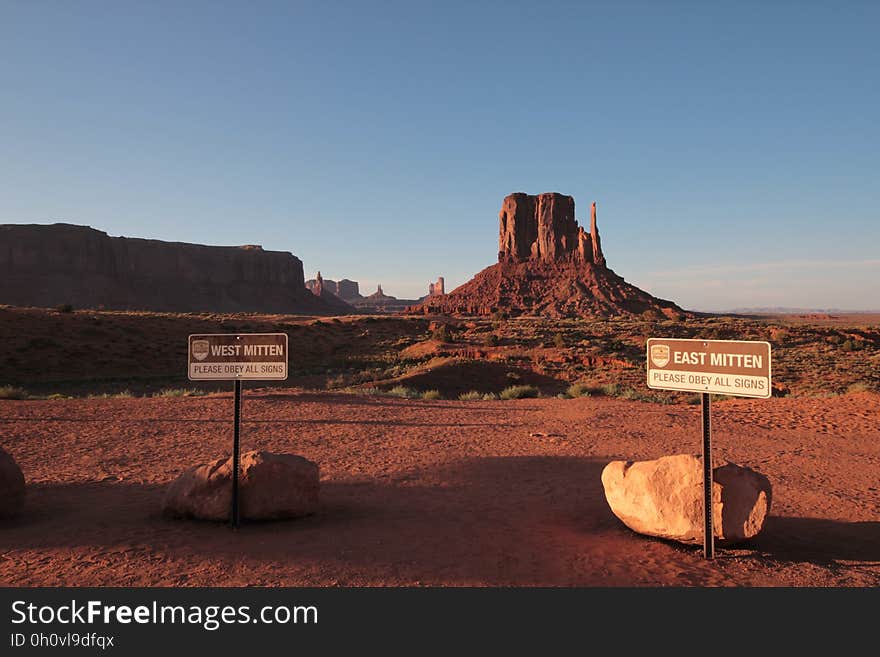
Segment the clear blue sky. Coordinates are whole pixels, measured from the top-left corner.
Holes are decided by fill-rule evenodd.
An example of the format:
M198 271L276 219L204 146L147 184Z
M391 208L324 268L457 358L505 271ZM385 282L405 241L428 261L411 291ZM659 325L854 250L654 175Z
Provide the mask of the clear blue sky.
M573 194L581 221L595 199L608 263L619 274L655 294L701 309L778 305L880 309L880 4L873 2L529 2L236 2L116 2L0 1L0 223L76 222L121 235L216 244L262 243L267 249L291 251L304 261L306 275L356 278L369 293L380 281L387 293L415 298L439 274L455 287L497 259L497 216L503 196L514 191Z

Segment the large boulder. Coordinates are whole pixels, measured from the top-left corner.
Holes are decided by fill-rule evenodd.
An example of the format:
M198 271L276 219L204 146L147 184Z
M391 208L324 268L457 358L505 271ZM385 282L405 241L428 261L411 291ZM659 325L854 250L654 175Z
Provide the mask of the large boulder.
M314 513L318 508L319 468L317 464L300 456L289 454L277 454L264 451L254 451L241 454L239 485L239 512L242 519L258 520L291 518ZM188 469L169 485L164 500L164 513L169 516L213 520L229 520L231 515L232 485L232 456Z
M640 533L687 543L702 543L704 534L702 459L696 455L680 454L649 461L632 462L614 461L605 466L601 477L607 501L614 514L632 530ZM713 469L713 532L717 541L729 544L749 539L760 533L770 509L772 490L768 478L751 469L728 462Z
M20 513L24 507L25 489L25 478L17 463L9 453L0 448L0 518L12 517Z

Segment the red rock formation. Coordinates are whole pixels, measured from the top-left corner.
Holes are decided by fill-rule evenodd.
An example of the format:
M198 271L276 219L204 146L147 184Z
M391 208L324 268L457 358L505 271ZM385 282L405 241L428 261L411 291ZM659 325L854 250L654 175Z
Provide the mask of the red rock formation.
M316 279L310 279L305 282L306 287L318 296L322 296L324 292L328 292L347 302L363 299L359 292L359 286L358 282L345 279L338 281L322 278L319 271ZM320 287L321 293L316 292Z
M324 293L325 289L324 281L321 275L320 271L317 271L316 279L307 281L306 286L314 295L318 297L322 297Z
M337 284L336 294L342 299L348 301L360 299L361 297L359 290L359 286L358 282L347 279L341 279Z
M605 266L596 225L595 202L592 207L591 228L590 233L585 232L575 219L575 205L572 197L556 193L546 193L533 196L515 192L504 199L500 216L499 247L499 261L518 262L529 260L552 262L574 255L583 260Z
M355 310L340 299L314 296L305 288L302 262L290 253L267 251L256 245L220 247L111 236L88 227L65 224L48 225L0 225L0 304L51 307L69 303L75 308L96 308L185 312L191 311L344 314Z
M593 201L591 208L591 226L590 231L592 251L592 261L596 264L605 267L606 263L601 247L601 243L597 225L597 218L596 203Z
M556 193L547 193L534 196L515 192L504 199L499 217L499 262L476 275L472 280L442 297L428 296L421 305L410 307L411 312L450 314L488 314L499 311L511 314L537 314L557 317L626 314L654 311L668 317L678 317L685 313L674 303L656 298L630 284L607 267L596 222L596 204L592 205L590 233L586 232L575 219L574 198Z
M521 193L515 193L506 197L503 201L500 215L499 260L523 261L529 259L531 255L531 248L537 238L537 219L535 215L535 203L536 197Z
M444 277L438 277L437 282L435 283L429 283L429 287L428 296L441 296L445 294L445 282Z

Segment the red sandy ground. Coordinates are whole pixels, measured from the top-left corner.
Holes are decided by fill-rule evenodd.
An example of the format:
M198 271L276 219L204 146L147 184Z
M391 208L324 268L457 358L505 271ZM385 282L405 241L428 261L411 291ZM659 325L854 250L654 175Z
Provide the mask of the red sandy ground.
M236 534L222 524L167 520L159 513L164 485L186 467L229 452L231 396L33 401L0 401L0 442L21 464L29 483L26 512L20 520L0 526L0 584L17 586L96 585L392 585L784 585L855 586L880 584L880 395L866 393L825 399L738 400L715 404L716 456L754 467L769 476L774 486L773 511L763 534L752 545L721 550L715 562L703 561L699 549L642 537L626 529L608 510L600 482L600 471L610 459L643 459L699 450L699 408L603 399L488 401L426 401L265 390L245 392L243 448L299 453L321 464L323 511L307 519L245 525Z

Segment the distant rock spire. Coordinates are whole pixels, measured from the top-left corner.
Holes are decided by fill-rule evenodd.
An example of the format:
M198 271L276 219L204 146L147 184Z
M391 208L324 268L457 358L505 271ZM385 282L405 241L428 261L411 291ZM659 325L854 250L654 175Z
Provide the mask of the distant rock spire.
M591 208L591 225L590 230L593 254L593 262L605 268L606 264L605 258L602 252L600 238L597 225L597 213L596 202L593 202Z

